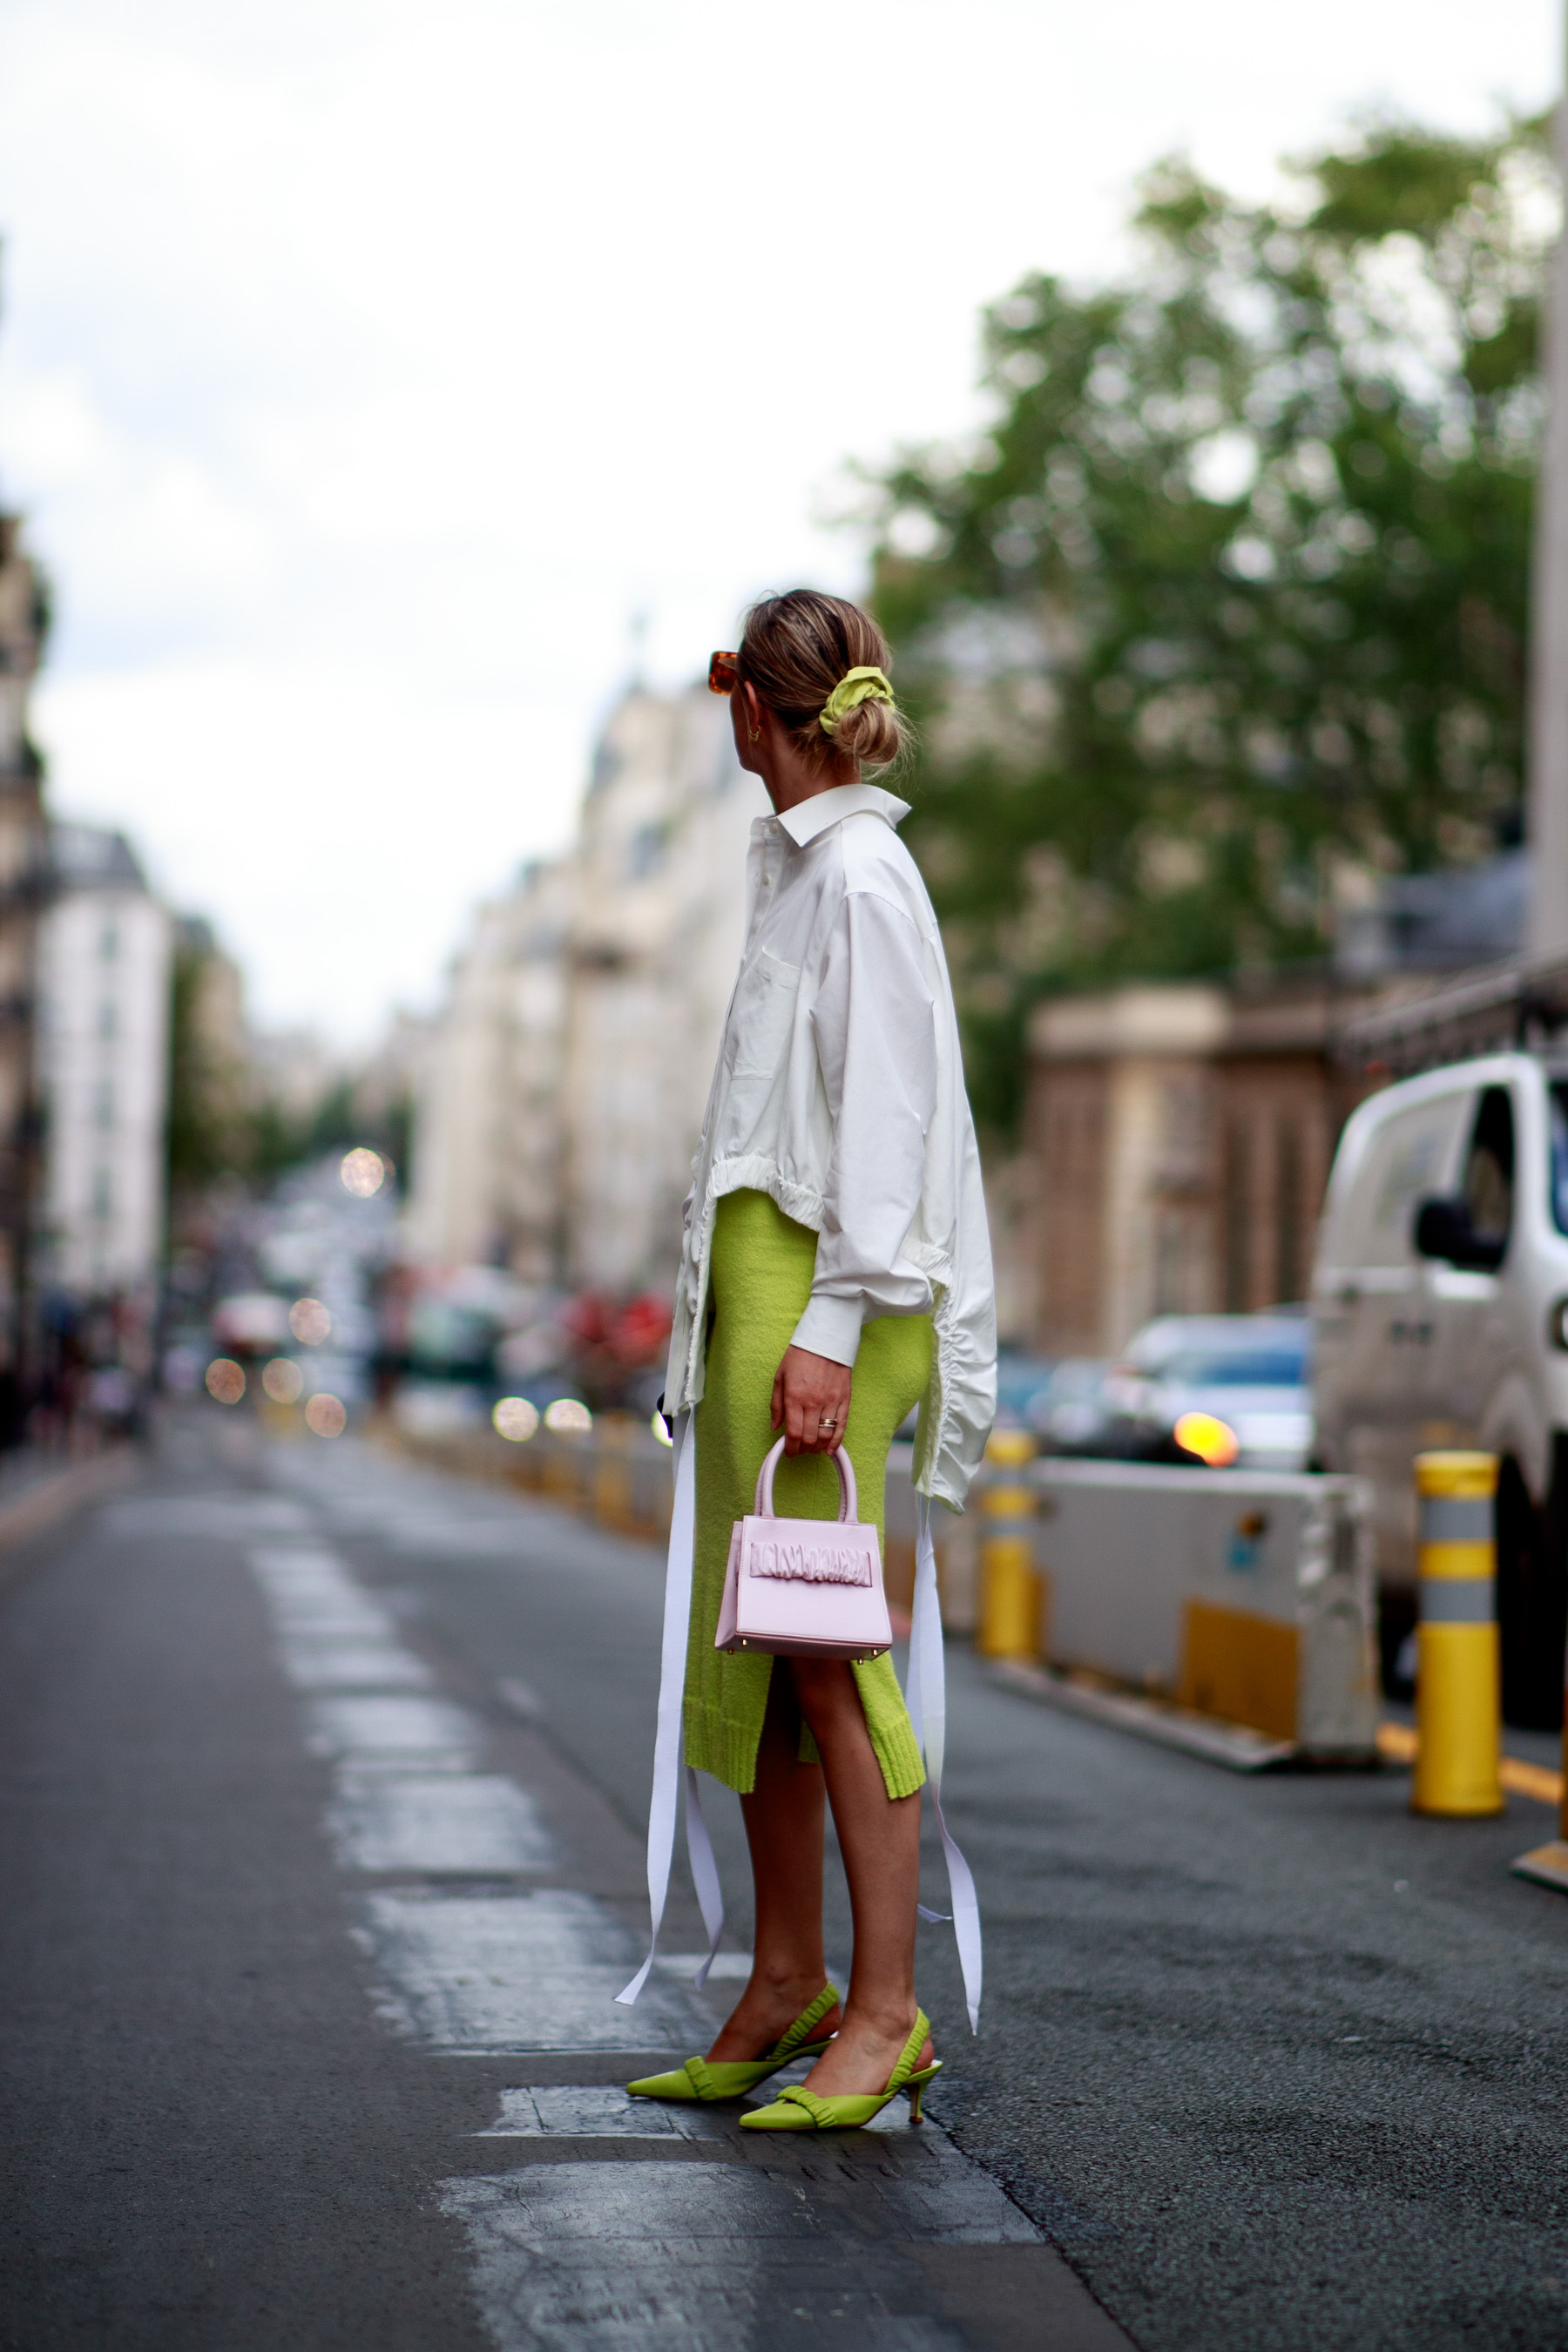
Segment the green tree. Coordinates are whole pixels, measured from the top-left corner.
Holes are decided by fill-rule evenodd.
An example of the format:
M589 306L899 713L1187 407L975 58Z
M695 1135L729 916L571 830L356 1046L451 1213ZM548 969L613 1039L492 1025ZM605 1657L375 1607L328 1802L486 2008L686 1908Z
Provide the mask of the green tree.
M190 921L177 928L171 982L169 1093L167 1121L167 1151L171 1190L179 1202L199 1193L220 1176L243 1171L249 1161L250 1138L245 1095L245 1076L211 1011L216 980L220 985L223 971L206 925Z
M910 836L947 922L979 1115L1005 1126L1016 1108L1027 1007L1049 989L1321 955L1339 897L1367 874L1476 859L1519 821L1530 516L1543 398L1536 371L1538 314L1556 197L1541 124L1512 124L1492 140L1463 141L1385 122L1291 172L1280 203L1247 206L1172 161L1147 176L1136 218L1142 261L1126 283L1083 291L1032 275L984 315L984 379L997 413L977 446L912 450L871 482L875 604L899 652L900 684L923 728Z

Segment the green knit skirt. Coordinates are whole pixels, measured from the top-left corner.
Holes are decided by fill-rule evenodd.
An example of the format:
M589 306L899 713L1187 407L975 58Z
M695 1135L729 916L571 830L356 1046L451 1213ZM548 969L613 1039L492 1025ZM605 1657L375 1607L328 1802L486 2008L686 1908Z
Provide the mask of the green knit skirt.
M816 1234L785 1216L767 1194L746 1189L719 1202L712 1244L705 1394L696 1412L696 1519L694 1570L684 1714L686 1759L742 1793L751 1792L774 1659L765 1653L721 1653L714 1643L733 1523L752 1509L758 1471L777 1433L770 1425L773 1377L808 1300L816 1263ZM852 1398L845 1440L857 1479L859 1517L883 1529L886 1464L893 1433L927 1391L934 1344L931 1318L881 1317L866 1324L853 1373ZM851 1665L889 1798L905 1797L923 1784L924 1769L889 1655ZM839 1504L838 1477L830 1457L815 1455L781 1460L775 1479L774 1509L783 1517L835 1518ZM806 1734L802 1753L815 1756Z

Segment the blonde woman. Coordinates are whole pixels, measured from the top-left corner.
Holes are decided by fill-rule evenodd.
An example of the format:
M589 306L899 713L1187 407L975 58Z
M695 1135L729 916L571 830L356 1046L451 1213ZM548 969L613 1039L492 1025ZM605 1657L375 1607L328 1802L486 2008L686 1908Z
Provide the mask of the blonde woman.
M914 1982L922 1756L889 1657L855 1664L717 1651L714 1641L732 1522L751 1509L759 1467L779 1432L786 1444L774 1498L781 1515L834 1517L839 1499L834 1449L849 1454L865 1519L882 1522L886 1463L894 1430L918 1404L917 1490L961 1507L994 1407L994 1327L988 1234L948 974L931 900L896 829L908 807L863 773L895 760L902 740L885 641L872 618L850 602L801 589L763 600L748 614L739 653L714 655L709 683L730 698L740 763L763 780L774 811L752 831L747 940L712 1084L690 1201L666 1395L681 1448L650 1871L658 1925L673 1830L675 1727L668 1668L685 1630L685 1759L740 1792L756 1890L752 1979L706 2058L629 2086L640 2096L736 2097L797 2057L817 2056L805 2087L742 2118L751 2127L801 2129L865 2122L902 2088L916 2103L936 2063ZM825 1804L830 1801L851 1895L855 1951L847 2000L826 1979L822 1923ZM683 1509L694 1518L689 1619L675 1575ZM695 1446L695 1499L682 1496ZM713 1874L694 1848L700 1888Z

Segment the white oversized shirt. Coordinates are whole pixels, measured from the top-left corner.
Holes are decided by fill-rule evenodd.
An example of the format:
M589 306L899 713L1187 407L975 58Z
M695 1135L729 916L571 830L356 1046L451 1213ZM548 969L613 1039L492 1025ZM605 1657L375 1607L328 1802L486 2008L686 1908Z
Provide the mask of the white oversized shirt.
M793 1338L798 1346L852 1366L864 1321L881 1315L932 1313L936 1339L931 1383L922 1404L914 1469L918 1490L960 1508L994 1415L995 1339L991 1256L978 1152L966 1097L952 991L935 915L917 868L895 830L908 805L874 784L837 786L753 824L748 861L748 932L695 1160L666 1392L667 1411L679 1412L701 1399L711 1234L718 1199L739 1189L761 1190L819 1237L811 1296Z

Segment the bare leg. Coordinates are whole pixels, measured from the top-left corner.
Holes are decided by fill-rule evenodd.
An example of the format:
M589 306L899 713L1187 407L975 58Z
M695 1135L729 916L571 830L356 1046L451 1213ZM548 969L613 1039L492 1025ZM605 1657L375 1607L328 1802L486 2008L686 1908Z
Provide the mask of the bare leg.
M876 2092L884 2088L915 2021L914 1951L919 1880L920 1796L889 1800L852 1673L847 1663L793 1660L799 1705L817 1742L849 1886L854 1929L853 1968L842 2027L809 2076L810 2086L821 2095ZM930 2063L929 2040L918 2063Z
M822 1931L825 1811L825 1785L822 1767L797 1761L800 1716L787 1665L781 1660L774 1665L758 1755L753 1791L742 1799L755 1888L755 1930L752 1973L744 1993L707 2055L716 2062L754 2059L769 2050L823 1989L826 1976ZM836 2007L817 2029L817 2039L837 2031L840 2016Z

